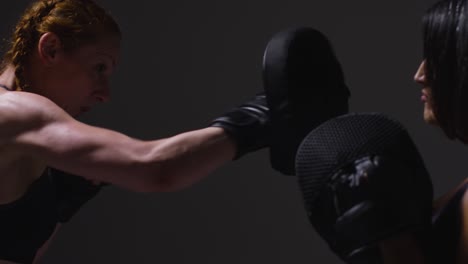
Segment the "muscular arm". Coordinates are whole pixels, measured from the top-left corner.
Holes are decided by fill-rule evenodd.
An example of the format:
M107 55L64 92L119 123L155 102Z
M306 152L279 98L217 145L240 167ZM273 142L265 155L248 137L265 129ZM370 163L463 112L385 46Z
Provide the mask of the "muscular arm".
M207 128L184 133L165 139L150 141L141 141L111 130L90 126L75 120L48 99L34 94L18 92L3 94L0 103L0 143L5 144L12 144L16 146L23 152L43 160L49 165L58 169L90 179L107 182L132 190L145 192L160 191L169 191L187 186L202 178L226 162L232 159L235 154L235 147L221 128Z

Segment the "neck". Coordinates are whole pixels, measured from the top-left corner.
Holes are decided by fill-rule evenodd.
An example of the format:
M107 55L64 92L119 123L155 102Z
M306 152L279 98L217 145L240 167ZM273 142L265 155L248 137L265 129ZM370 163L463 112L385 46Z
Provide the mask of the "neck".
M0 75L0 87L3 87L9 90L13 90L16 88L15 81L15 71L13 66L11 65L7 65L4 70Z

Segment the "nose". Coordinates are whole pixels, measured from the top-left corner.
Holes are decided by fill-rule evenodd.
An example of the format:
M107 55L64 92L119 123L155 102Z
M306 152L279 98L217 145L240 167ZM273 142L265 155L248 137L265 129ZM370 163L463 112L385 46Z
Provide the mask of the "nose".
M423 85L427 84L426 81L427 81L426 76L426 71L425 73L426 67L426 60L422 61L417 71L414 76L414 80L415 82Z

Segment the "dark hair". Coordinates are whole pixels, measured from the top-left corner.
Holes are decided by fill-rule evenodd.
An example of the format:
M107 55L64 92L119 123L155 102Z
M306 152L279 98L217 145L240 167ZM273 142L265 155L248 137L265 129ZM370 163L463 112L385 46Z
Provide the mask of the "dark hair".
M432 90L432 101L434 114L438 124L449 138L454 139L467 139L468 135L468 16L467 0L442 0L433 5L426 13L423 18L424 55L426 62L426 78Z
M6 64L10 64L15 67L16 81L17 89L25 89L28 85L23 75L25 65L28 58L33 51L41 35L47 32L52 32L58 35L62 42L62 46L66 51L70 52L83 45L91 43L109 34L120 36L121 34L119 27L115 21L105 10L92 0L36 0L25 11L19 20L16 26L10 42L9 48L4 57L4 69Z
M432 95L433 111L438 123L448 137L452 139L467 139L468 133L468 17L467 0L443 0L433 5L425 14L423 20L424 48L424 56L426 60L426 77L432 89Z

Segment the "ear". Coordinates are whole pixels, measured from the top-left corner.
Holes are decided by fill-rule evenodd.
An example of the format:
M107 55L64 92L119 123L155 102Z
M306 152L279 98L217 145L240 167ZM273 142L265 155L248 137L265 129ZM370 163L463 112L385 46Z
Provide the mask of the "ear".
M51 32L47 32L40 37L38 44L38 52L40 60L47 66L53 65L59 58L63 51L62 44L60 38L56 34Z

